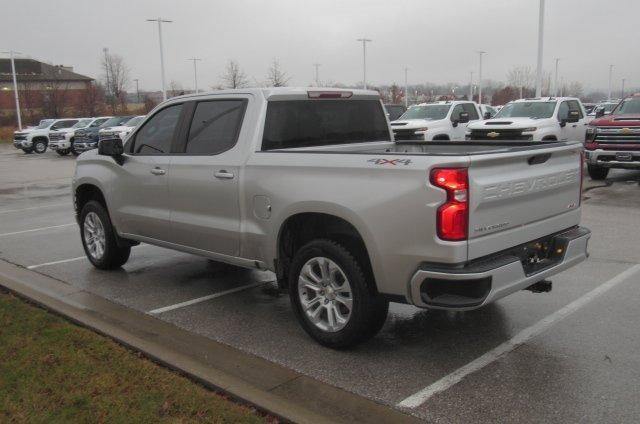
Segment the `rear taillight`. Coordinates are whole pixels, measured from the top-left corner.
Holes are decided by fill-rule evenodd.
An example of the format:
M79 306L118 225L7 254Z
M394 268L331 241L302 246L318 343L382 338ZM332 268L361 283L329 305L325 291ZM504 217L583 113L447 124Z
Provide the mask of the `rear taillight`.
M440 239L450 241L455 241L466 240L468 237L468 204L469 200L468 187L468 172L466 168L436 168L431 171L430 178L431 183L435 186L444 189L447 194L447 201L437 209L437 234Z

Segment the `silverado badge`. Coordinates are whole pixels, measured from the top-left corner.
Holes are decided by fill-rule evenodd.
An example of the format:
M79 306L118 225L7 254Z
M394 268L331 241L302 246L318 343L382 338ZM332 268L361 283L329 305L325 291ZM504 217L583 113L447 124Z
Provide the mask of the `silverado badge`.
M501 134L497 132L490 132L486 134L488 135L487 136L491 138L494 138L499 136Z

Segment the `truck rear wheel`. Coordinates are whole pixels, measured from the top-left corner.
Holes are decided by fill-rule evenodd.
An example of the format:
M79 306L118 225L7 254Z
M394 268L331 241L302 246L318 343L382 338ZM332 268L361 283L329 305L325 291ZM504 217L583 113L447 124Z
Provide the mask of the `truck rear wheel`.
M310 242L304 246L294 255L289 274L289 292L294 311L304 330L313 338L322 345L333 348L345 348L365 341L372 337L383 327L388 311L388 302L376 292L372 282L367 280L364 267L348 249L333 241L324 239L319 239Z
M116 269L126 263L130 255L131 246L119 246L117 240L117 235L111 223L108 213L101 203L92 200L86 203L82 209L80 216L80 221L81 239L86 255L89 260L96 268L103 269Z
M588 173L592 180L605 180L608 175L609 171L609 168L589 164L587 167Z

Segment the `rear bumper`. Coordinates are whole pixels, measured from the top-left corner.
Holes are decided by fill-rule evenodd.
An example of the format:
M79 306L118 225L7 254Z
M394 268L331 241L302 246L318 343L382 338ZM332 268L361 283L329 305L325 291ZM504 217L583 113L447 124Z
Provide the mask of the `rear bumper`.
M584 261L588 256L587 247L591 232L583 227L576 227L555 235L551 239L556 249L562 249L562 255L549 266L528 274L519 257L513 254L513 249L486 257L461 266L433 264L424 264L416 271L411 280L409 289L411 303L419 307L434 309L459 310L468 310L478 308L513 293L521 290Z
M585 150L585 161L589 164L609 168L621 168L636 169L640 168L640 150L635 151L625 150L609 150L598 149L594 150Z

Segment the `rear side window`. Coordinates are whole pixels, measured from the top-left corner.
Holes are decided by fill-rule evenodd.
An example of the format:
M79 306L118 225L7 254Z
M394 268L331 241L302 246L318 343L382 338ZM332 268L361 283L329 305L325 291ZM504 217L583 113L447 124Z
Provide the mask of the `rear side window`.
M236 143L244 115L246 100L220 100L199 102L196 107L189 131L188 139L186 147L186 154L218 154L232 148Z
M182 104L168 106L151 117L137 133L134 140L133 153L144 155L157 155L168 154L170 151L175 131L183 106Z
M262 150L267 150L355 143L378 141L391 141L386 119L380 102L376 100L300 100L296 101L273 101L268 104L262 146Z

